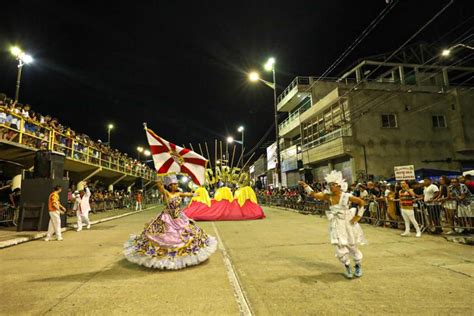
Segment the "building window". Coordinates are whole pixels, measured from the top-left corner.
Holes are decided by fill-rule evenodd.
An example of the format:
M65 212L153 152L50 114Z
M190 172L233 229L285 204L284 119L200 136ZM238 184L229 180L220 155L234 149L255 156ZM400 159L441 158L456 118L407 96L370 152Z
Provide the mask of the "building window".
M433 118L432 119L433 127L436 128L445 128L447 127L446 122L446 120L444 115L435 115L431 117Z
M382 114L382 127L385 128L398 128L396 116L395 114Z

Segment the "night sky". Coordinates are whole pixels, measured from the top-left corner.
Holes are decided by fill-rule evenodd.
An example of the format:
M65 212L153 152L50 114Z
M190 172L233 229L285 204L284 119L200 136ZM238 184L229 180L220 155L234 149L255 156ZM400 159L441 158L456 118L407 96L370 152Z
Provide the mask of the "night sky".
M3 1L0 16L0 90L13 98L16 74L16 62L7 49L14 43L35 57L35 63L24 68L19 102L31 104L34 111L58 118L61 123L96 139L106 140L106 124L112 122L116 127L112 135L112 146L133 154L136 146L146 142L141 122L146 121L157 134L177 144L212 142L216 138L224 140L227 135L239 136L236 130L241 123L245 126L247 148L254 146L273 123L273 91L262 84L250 84L245 73L253 69L263 71L262 65L270 55L277 59L277 77L279 94L296 75L320 75L354 40L387 4L385 0L357 1L176 1L23 1ZM330 76L337 76L360 58L393 50L397 48L449 1L438 0L414 1L402 0L364 41L344 61ZM457 29L451 30L474 14L474 1L458 1L412 42L435 42L443 36L439 46L446 45L473 26L473 18ZM275 139L272 132L268 140Z

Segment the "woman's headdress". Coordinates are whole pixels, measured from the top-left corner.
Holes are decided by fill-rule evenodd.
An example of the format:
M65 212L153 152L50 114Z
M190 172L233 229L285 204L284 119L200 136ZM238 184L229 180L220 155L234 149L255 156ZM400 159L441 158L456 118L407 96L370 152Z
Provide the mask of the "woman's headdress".
M330 173L325 176L325 180L328 184L331 183L335 183L339 185L344 192L347 191L348 185L344 178L343 177L341 172L340 171L332 170Z

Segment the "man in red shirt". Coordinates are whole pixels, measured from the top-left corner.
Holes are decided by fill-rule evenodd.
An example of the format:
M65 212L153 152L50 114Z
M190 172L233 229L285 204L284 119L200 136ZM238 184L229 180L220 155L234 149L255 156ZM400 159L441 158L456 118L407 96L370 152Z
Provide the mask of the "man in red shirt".
M472 175L468 174L467 174L464 176L465 180L465 184L468 188L470 192L474 194L474 181L472 179Z
M142 194L140 189L136 194L136 205L135 209L136 211L140 210L141 212L142 208Z

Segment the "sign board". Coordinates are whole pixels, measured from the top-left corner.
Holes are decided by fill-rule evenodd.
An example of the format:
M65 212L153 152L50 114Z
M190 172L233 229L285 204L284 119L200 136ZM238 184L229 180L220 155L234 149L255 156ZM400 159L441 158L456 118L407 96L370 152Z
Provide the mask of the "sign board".
M284 173L289 171L296 170L298 169L297 156L297 146L295 145L281 152L281 156L282 166L281 171Z
M415 180L415 172L414 165L407 165L405 166L395 166L394 169L395 179L400 181L403 180Z
M277 160L277 153L276 148L277 150L277 146L276 142L266 148L267 156L267 170L271 170L276 168Z

